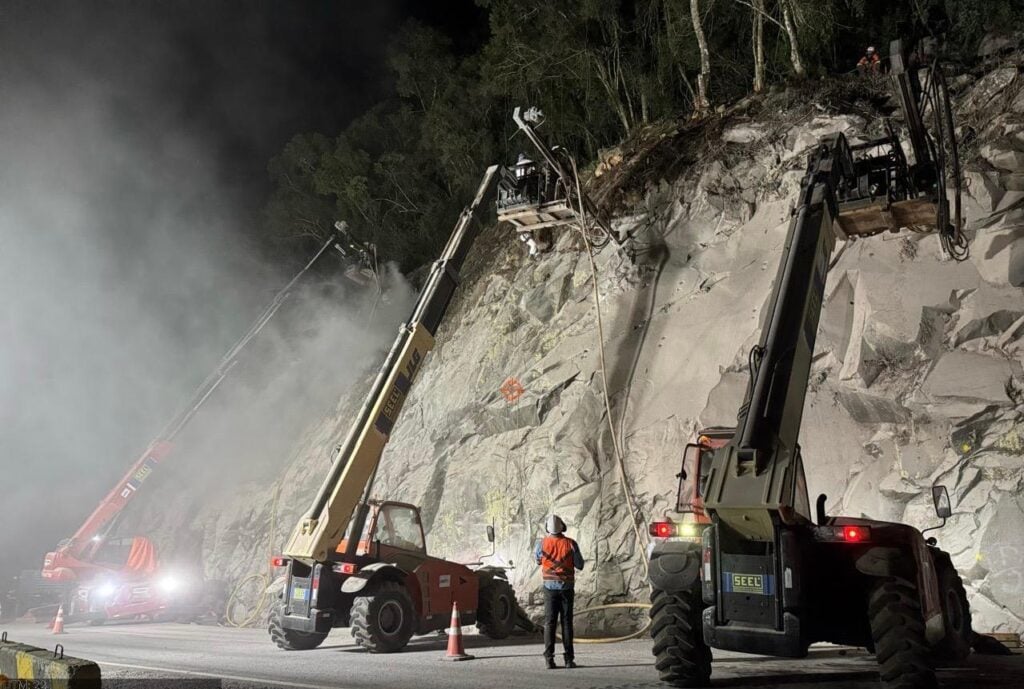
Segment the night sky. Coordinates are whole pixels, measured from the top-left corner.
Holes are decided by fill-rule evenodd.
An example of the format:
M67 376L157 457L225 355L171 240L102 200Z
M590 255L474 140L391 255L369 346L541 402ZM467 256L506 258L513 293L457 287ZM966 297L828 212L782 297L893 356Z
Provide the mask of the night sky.
M139 121L153 116L152 107L158 108L207 144L226 185L251 204L260 204L269 190L265 165L293 135L302 132L338 133L347 122L390 93L391 80L386 61L388 45L401 25L412 18L449 34L458 49L471 50L486 38L486 14L471 0L424 1L420 0L160 0L0 0L0 63L34 69L47 88L59 90L88 74L120 93L135 93L138 99L126 98L121 106L127 129L138 128Z

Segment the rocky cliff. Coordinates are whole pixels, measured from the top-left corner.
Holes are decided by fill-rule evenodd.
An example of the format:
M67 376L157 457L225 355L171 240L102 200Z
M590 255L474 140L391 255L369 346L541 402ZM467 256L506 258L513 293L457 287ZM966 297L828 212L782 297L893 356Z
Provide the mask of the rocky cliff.
M635 237L626 252L609 244L595 255L605 361L601 357L590 260L576 232L560 231L551 252L530 260L508 228L490 228L470 257L467 276L385 455L376 489L379 496L422 504L430 548L439 555L471 561L489 552L483 527L494 522L498 536L493 562L515 562L514 585L526 604L541 582L529 555L545 515L554 510L566 520L589 562L576 588L585 602L646 600L643 551L633 528L672 509L682 449L701 425L733 423L746 381L748 350L755 342L809 148L824 134L841 131L853 140L882 132L881 99L870 87L826 84L749 99L710 123L665 123L648 129L602 162L593 190L616 213L615 226ZM962 264L943 259L934 235L884 235L850 244L832 267L801 437L811 494L827 493L828 512L904 521L920 528L935 526L929 488L938 482L949 486L955 514L936 536L965 577L977 629L1024 631L1024 178L1024 76L1013 56L954 80L966 168L965 210L972 257ZM273 486L254 485L176 521L202 544L208 571L231 581L262 568L267 551L280 544L311 498L358 402L347 399L310 430ZM602 392L605 377L611 393L612 425L623 449L626 491L617 465ZM511 377L523 387L522 397L510 402L499 389Z

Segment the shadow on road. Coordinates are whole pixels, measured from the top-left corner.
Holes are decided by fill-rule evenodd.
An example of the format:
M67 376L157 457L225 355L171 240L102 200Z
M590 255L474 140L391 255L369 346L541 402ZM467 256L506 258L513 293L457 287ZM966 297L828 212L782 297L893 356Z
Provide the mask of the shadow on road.
M537 652L502 656L487 656L488 658L509 657L523 657L540 656L542 652L540 639L527 636L517 636L499 640L495 640L474 636L463 636L463 642L466 650L494 648L521 647L537 644ZM443 635L436 636L432 635L411 640L399 653L437 652L444 653L447 647L447 636ZM367 653L362 647L354 646L333 646L340 652L354 653Z
M878 671L844 671L842 672L812 672L753 675L746 675L739 677L712 679L710 686L715 687L742 687L749 688L763 685L767 686L791 684L809 684L820 685L826 682L832 682L866 680L878 680Z

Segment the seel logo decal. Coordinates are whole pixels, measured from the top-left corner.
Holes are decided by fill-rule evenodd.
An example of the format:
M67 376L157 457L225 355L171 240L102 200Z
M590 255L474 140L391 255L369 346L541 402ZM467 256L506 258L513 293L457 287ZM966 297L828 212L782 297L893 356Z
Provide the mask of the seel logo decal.
M723 588L725 592L730 593L765 595L774 595L774 577L770 575L723 572Z

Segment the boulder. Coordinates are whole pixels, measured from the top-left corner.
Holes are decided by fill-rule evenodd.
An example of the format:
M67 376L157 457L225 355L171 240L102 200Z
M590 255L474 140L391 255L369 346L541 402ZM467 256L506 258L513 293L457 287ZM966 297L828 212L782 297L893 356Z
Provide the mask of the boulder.
M1024 540L1021 536L1024 532L1024 505L1018 495L1007 493L999 497L994 511L984 528L981 538L980 556L982 565L988 572L983 588L993 599L1002 602L1016 617L1024 617Z
M1000 139L1000 140L982 145L980 149L980 154L989 164L998 169L1012 172L1024 170L1024 152L1014 140Z
M960 400L977 403L1002 405L1011 403L1005 390L1008 380L1014 375L1020 375L1020 364L1006 360L975 353L960 351L953 351L945 354L930 372L921 389L926 396L935 403L944 400Z
M980 57L985 58L991 57L1003 52L1010 51L1014 49L1021 44L1022 38L1020 33L1010 34L995 32L989 32L980 40L976 54Z
M982 110L989 106L995 98L999 94L1017 78L1018 72L1017 67L1001 67L990 72L977 81L958 102L955 107L957 114L961 114Z
M979 231L976 235L972 248L972 260L985 280L991 284L1018 287L1024 287L1024 225L1014 227L1000 227Z
M725 129L722 136L723 141L728 143L747 144L761 139L766 136L768 129L767 125L760 123L746 123L732 126Z
M856 421L863 424L904 423L910 419L910 411L895 400L870 394L865 392L853 390L843 390L838 393L838 398L849 415Z

